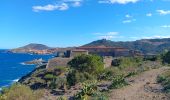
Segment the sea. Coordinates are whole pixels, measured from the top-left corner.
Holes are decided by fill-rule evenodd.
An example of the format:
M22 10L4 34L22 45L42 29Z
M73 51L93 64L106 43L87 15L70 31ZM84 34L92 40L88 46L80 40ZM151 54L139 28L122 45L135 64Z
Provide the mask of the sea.
M3 87L7 87L16 82L23 76L27 75L29 72L33 71L36 67L36 65L24 65L23 62L30 61L36 59L41 59L41 58L46 61L54 56L55 55L44 55L28 54L20 54L4 52L4 50L0 50L0 91Z

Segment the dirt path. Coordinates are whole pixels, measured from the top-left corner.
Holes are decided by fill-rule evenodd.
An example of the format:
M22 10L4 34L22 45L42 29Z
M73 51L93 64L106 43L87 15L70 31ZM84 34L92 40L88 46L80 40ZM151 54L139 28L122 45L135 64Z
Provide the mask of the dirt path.
M163 93L162 92L162 88L160 84L157 84L156 79L159 74L168 69L167 67L163 67L158 69L153 69L149 71L147 71L135 77L128 79L130 85L122 88L120 89L116 89L112 91L110 96L110 100L170 100L170 98L169 98Z

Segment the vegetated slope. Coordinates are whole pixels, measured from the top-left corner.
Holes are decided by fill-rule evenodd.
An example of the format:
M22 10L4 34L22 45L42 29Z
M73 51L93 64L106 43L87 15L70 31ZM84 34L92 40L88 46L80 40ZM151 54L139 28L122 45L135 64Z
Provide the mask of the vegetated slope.
M131 50L140 50L142 53L147 54L147 53L156 54L161 52L166 49L169 50L170 48L170 38L165 38L163 39L145 39L133 41L123 42L116 42L109 40L104 39L91 42L91 43L84 45L85 46L102 46L100 45L115 47L122 47L127 48Z
M49 49L51 48L47 46L42 44L30 43L32 44L29 44L25 46L17 48L18 49L31 49L40 50Z
M42 44L30 43L32 44L29 44L25 46L14 49L10 50L13 52L15 52L18 53L16 52L22 53L27 52L29 50L42 50L49 49L51 48L47 46Z
M153 69L149 71L147 71L138 76L134 77L128 79L130 85L126 87L124 87L120 89L116 89L112 91L110 98L110 100L168 100L170 99L166 94L162 92L163 88L160 84L157 83L157 76L161 73L162 73L168 69L170 69L167 67L163 67L158 69Z

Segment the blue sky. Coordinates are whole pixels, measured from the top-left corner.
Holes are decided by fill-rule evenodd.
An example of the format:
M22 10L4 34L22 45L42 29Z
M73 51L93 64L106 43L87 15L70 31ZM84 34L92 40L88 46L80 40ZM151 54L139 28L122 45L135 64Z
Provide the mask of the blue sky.
M0 0L0 48L13 48L25 45L29 43L40 43L55 47L79 46L87 43L92 41L104 38L109 39L115 41L131 41L139 39L148 38L166 38L170 37L170 0Z

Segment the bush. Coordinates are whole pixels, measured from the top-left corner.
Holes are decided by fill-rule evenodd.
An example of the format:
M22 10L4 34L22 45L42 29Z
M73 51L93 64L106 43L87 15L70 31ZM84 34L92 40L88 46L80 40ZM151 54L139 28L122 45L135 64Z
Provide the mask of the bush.
M76 84L76 83L83 82L87 80L97 79L97 77L99 74L100 73L104 70L104 65L101 57L94 55L81 55L77 56L68 63L70 65L71 69L68 74L67 77L67 81L69 86L72 86Z
M93 76L90 74L86 72L80 72L76 70L72 70L68 73L67 78L67 82L69 86L72 86L76 84L76 83L83 82L87 80L91 80L95 79L94 76Z
M144 59L145 61L149 60L150 61L154 61L158 60L158 56L151 56L149 57L145 57Z
M166 81L166 77L161 75L160 74L157 78L157 82L160 83L164 83L162 82Z
M66 72L67 72L67 68L63 66L57 66L55 67L50 69L50 67L47 71L47 73L52 73L54 75L58 76Z
M120 69L116 67L111 67L113 68L108 68L104 69L102 73L98 76L98 80L112 80L113 79L115 75L122 74L121 70Z
M121 64L121 60L119 59L114 59L112 62L112 66L119 66Z
M58 98L56 99L58 100L67 100L67 98L63 96L62 96Z
M136 75L138 73L136 72L129 72L126 76L126 77L130 77Z
M63 89L65 89L65 87L67 83L66 78L64 77L59 77L57 78L56 79L56 88Z
M170 70L167 71L163 73L157 77L157 82L161 84L164 88L165 93L166 92L170 92Z
M15 84L13 85L7 90L3 91L1 96L1 100L37 100L41 98L43 94L43 92L39 90L40 91L37 91L33 92L30 88L24 85L19 84Z
M51 74L46 74L44 77L44 79L49 80L53 80L57 77L55 75Z
M73 100L89 100L90 96L92 96L95 92L96 94L97 88L97 82L95 81L88 81L90 82L85 82L83 85L83 87L81 91L82 92L77 93L73 98L75 99Z
M107 95L99 91L98 90L97 85L97 81L88 81L84 83L83 82L83 87L81 91L82 92L79 92L75 95L74 95L73 99L76 100L109 100Z
M109 93L96 92L92 95L92 99L90 100L109 100L109 96L107 94Z
M125 77L122 75L118 75L116 76L112 79L112 83L110 87L112 89L120 88L126 85L127 85L129 84L125 81Z
M123 69L129 67L138 67L142 62L142 58L138 57L135 58L131 57L123 57L119 59L121 60L121 62L119 66L119 68Z
M161 55L162 61L164 64L166 64L164 63L170 64L170 51L169 51L167 52L166 52Z
M71 60L68 64L72 68L79 71L80 72L85 72L95 75L100 73L104 68L104 64L101 57L96 55L82 55L78 56Z

